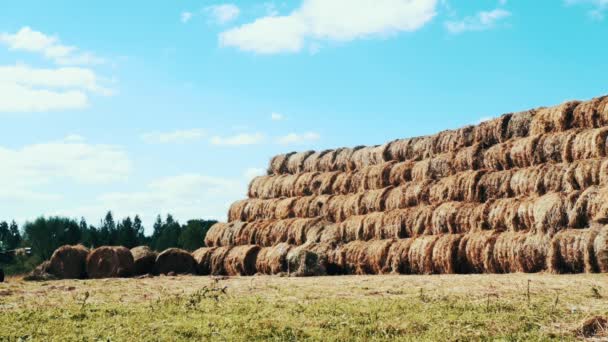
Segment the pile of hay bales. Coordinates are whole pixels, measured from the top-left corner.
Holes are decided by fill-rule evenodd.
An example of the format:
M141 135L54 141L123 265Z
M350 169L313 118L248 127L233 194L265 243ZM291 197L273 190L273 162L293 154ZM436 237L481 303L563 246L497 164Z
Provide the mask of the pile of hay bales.
M600 222L608 222L608 96L584 102L572 101L556 106L508 114L471 126L427 136L396 140L377 146L286 153L272 158L266 175L254 179L249 186L248 198L234 203L230 208L227 223L217 223L207 234L206 245L219 249L238 249L237 257L259 245L256 263L251 262L258 273L269 274L283 273L290 268L290 255L304 249L316 254L320 268L331 274L361 274L404 273L409 274L534 272L547 271L559 273L608 272L608 228ZM223 274L249 274L243 259L223 256Z

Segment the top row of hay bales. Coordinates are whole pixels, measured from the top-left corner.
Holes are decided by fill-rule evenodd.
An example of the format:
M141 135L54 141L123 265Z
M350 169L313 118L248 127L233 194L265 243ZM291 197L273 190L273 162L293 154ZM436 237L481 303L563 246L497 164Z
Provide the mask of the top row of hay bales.
M310 151L277 155L271 160L268 171L268 175L295 174L303 172L311 172L350 171L392 160L400 161L413 160L419 161L444 153L456 151L479 143L485 148L514 139L550 133L563 132L573 128L586 129L597 128L608 125L608 95L585 102L572 101L553 107L537 109L518 113L502 115L498 118L486 121L474 126L467 126L459 129L443 131L435 135L396 140L380 146L345 148L316 152Z

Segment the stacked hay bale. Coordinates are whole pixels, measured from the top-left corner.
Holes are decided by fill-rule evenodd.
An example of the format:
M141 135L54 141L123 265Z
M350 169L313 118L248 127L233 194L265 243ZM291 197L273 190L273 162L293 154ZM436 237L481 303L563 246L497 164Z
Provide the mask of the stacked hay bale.
M557 106L507 114L480 124L427 136L396 140L382 145L284 154L272 158L266 175L254 179L250 185L247 199L236 202L229 208L228 223L218 223L207 233L207 246L250 250L254 244L262 247L253 266L261 273L271 274L283 272L288 266L287 255L294 250L313 250L323 268L333 267L335 273L376 274L389 272L426 274L435 273L493 273L549 271L558 273L603 272L608 271L608 228L600 223L608 220L608 96L584 102L572 101ZM240 268L222 273L250 274L254 271ZM221 267L232 265L230 258Z

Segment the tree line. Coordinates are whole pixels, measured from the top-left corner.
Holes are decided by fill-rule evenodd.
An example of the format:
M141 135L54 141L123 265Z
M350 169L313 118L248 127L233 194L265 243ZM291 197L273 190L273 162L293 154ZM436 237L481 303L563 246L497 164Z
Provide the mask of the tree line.
M10 222L0 221L0 250L10 250L22 247L31 247L33 256L40 260L48 260L55 249L63 245L81 244L89 248L94 248L107 245L123 246L129 248L145 245L159 251L172 247L176 247L192 251L204 245L204 237L209 229L216 221L197 219L190 220L181 225L170 213L163 219L159 214L153 225L153 232L149 236L144 233L145 229L139 216L124 218L120 220L115 219L112 212L108 212L97 226L91 225L83 218L79 220L63 217L40 217L31 222L27 222L20 228L15 221Z

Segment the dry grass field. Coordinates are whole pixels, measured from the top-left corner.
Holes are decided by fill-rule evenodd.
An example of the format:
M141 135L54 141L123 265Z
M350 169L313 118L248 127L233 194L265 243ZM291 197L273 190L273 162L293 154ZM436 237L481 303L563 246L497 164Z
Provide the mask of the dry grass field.
M313 340L319 341L436 340L575 340L581 338L583 322L594 316L608 317L608 274L562 275L536 274L512 274L506 275L373 276L355 276L296 278L267 276L220 278L183 276L133 279L73 280L41 282L25 282L18 278L10 278L0 286L0 341L34 340L47 341L93 340L130 341L218 340L235 341L273 340L278 341ZM601 328L586 332L596 340L608 339L608 332Z

